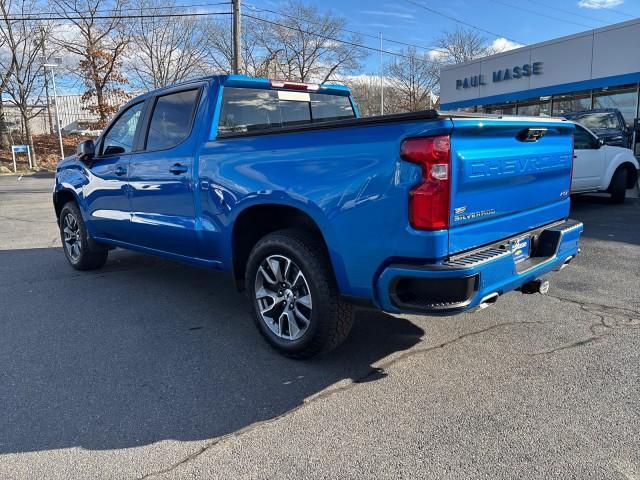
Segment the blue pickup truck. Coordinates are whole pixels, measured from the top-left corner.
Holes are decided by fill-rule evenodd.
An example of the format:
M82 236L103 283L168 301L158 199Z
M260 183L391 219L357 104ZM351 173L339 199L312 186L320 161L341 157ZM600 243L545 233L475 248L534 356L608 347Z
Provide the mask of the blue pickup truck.
M563 120L470 115L432 111L361 118L347 87L307 84L230 75L209 77L147 93L128 102L96 141L81 142L76 155L59 162L53 196L64 251L71 266L81 271L103 267L110 249L118 247L152 254L202 267L231 272L238 289L247 291L258 329L272 346L288 356L303 358L334 348L349 334L355 307L371 307L390 312L448 315L483 308L511 290L544 293L549 283L540 277L565 266L577 255L582 224L569 219L573 124Z

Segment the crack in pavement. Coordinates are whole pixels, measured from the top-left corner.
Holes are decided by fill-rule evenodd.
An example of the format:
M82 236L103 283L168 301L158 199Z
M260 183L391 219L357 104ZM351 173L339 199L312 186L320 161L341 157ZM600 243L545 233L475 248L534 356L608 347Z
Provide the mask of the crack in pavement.
M163 469L147 473L138 479L142 480L168 473L197 458L204 453L227 440L239 437L252 432L263 426L269 425L294 414L304 408L342 392L350 390L359 384L364 383L387 376L385 370L399 363L419 355L423 355L433 351L443 349L470 337L480 335L499 328L521 325L544 324L552 323L548 321L524 321L522 322L506 322L490 326L483 329L462 334L452 339L430 347L408 350L389 360L381 363L379 367L373 367L364 375L352 380L350 384L326 390L304 401L299 405L286 412L272 418L255 422L237 431L219 437L211 441L179 461Z
M306 400L296 407L275 417L253 423L237 431L217 438L201 447L201 448L166 468L145 474L138 480L142 480L168 473L197 458L214 447L228 440L242 436L294 414L303 408L342 392L348 391L358 385L387 376L386 369L416 356L427 354L435 350L443 349L470 337L480 335L499 328L520 325L543 324L553 323L549 321L526 321L524 322L506 322L490 326L483 329L466 333L436 345L428 347L408 350L376 367L372 367L366 374L353 380L349 384L324 391ZM625 308L593 303L581 302L567 298L550 295L546 295L559 301L576 305L589 314L597 317L598 321L589 326L592 336L572 343L563 345L547 351L529 354L535 356L547 354L588 345L601 341L606 337L613 334L613 329L620 328L633 328L640 327L640 311ZM615 318L623 317L622 321Z
M613 335L616 330L635 328L640 327L640 311L622 307L617 307L601 304L577 301L569 298L551 295L546 295L561 302L568 303L577 306L587 314L595 316L598 320L590 325L589 329L591 336L544 351L528 354L532 356L545 355L598 343Z

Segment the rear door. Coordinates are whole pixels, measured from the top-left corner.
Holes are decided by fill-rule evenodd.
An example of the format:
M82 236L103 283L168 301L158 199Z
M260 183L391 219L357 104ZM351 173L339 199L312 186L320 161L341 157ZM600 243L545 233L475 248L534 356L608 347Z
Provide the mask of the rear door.
M196 85L166 91L152 99L144 126L145 131L142 137L140 150L131 159L129 180L131 195L131 220L136 244L156 250L187 256L197 256L196 215L194 200L194 157L199 129L195 121L197 109L203 86Z
M573 124L566 121L508 117L503 119L491 118L454 118L451 144L452 180L449 250L451 254L491 243L566 217L569 211L570 174L572 163L572 146Z

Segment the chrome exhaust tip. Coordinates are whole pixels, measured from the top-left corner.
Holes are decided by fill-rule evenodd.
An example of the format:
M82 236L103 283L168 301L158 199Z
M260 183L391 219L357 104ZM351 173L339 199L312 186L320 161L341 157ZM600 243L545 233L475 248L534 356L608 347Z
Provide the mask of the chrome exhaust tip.
M565 268L573 259L575 257L571 256L569 256L561 266L559 270L561 270Z
M534 280L527 283L520 288L520 291L524 294L531 294L538 293L544 295L549 291L550 286L550 282L547 280L537 279L539 280Z
M495 303L496 303L499 295L496 291L484 297L479 304L474 310L474 312L476 312L482 310Z

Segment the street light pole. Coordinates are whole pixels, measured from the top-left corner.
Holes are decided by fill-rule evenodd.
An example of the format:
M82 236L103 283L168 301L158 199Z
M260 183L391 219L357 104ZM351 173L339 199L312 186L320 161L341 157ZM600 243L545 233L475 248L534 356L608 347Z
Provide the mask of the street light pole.
M55 107L55 111L59 142L61 157L63 160L65 156L62 137L60 120L59 115L59 109L55 79L55 68L59 65L55 64L43 64L44 68L50 67L53 87L53 91Z
M380 64L379 68L380 76L380 115L384 115L384 75L383 52L383 39L382 32L380 32Z

